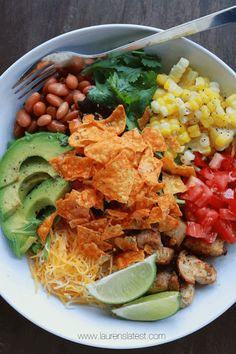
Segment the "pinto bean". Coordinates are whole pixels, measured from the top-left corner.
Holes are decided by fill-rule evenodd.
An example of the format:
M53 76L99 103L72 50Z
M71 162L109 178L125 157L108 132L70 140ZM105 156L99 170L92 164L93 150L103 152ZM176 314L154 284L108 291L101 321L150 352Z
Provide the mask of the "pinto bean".
M27 132L30 133L35 133L33 132L37 131L38 125L37 127L37 122L36 120L32 120L31 124L27 127Z
M75 57L71 59L67 66L68 71L73 74L77 74L84 68L85 64L83 59L79 57Z
M65 96L69 94L69 91L65 84L61 83L51 83L48 87L48 92L53 94L57 96Z
M52 120L52 121L47 127L49 131L54 132L58 132L65 133L66 129L66 126L62 123L56 120Z
M37 125L41 127L46 126L51 123L52 119L51 115L47 114L43 114L45 115L40 116L37 121Z
M82 91L83 91L84 88L91 85L90 81L85 80L81 81L78 85L78 89Z
M41 97L41 95L37 92L32 93L30 96L29 96L25 102L24 108L27 113L31 113L34 105L39 101L40 101Z
M45 114L46 110L46 106L44 102L40 101L36 103L33 107L33 113L37 116L39 117L40 116L44 114Z
M18 124L20 126L24 128L28 127L31 123L31 116L23 109L22 109L18 111L16 117L16 121Z
M48 95L47 93L46 99L50 105L57 107L59 107L63 102L63 100L59 97L54 94L50 93Z
M76 76L71 74L67 74L69 75L67 76L65 82L68 88L72 90L76 89L78 86L78 80Z
M52 116L53 119L56 118L56 114L57 110L56 107L50 106L49 105L46 109L46 113Z
M16 139L21 138L23 135L24 137L25 129L22 127L16 122L14 126L14 135Z
M85 87L82 91L84 95L87 95L90 89L94 87L94 85L89 85Z
M42 93L46 93L44 94L48 93L48 86L53 83L57 83L57 79L53 77L52 77L48 79L45 84L42 91L44 92Z
M63 118L65 116L66 116L69 110L69 106L68 102L63 102L59 107L56 114L56 118L59 120Z
M74 111L69 112L62 118L62 122L67 122L75 119L78 118L79 114L79 111L78 110L74 110Z

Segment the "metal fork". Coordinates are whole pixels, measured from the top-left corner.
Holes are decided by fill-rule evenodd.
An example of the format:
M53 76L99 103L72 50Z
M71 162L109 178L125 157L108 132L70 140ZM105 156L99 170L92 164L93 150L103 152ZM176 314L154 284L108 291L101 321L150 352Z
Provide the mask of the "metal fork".
M47 79L57 73L59 68L65 67L73 57L78 56L84 58L97 58L106 56L108 54L116 52L125 52L145 48L168 41L182 37L187 36L230 23L236 22L236 6L234 6L188 22L157 33L116 48L103 52L91 54L89 55L66 51L58 51L45 56L39 61L30 66L28 70L20 77L13 87L15 94L21 93L20 98L21 98L28 94L32 90L41 88Z

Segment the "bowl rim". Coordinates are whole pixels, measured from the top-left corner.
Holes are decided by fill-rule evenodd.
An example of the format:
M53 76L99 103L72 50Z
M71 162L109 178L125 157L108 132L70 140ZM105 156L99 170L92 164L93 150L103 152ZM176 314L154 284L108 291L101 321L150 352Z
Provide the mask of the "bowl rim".
M34 47L18 59L8 68L4 71L0 77L0 83L2 82L10 71L14 70L15 66L22 62L29 56L40 51L45 46L47 46L63 37L63 38L70 37L72 34L84 32L91 30L95 30L98 28L112 28L117 27L142 29L147 30L151 30L155 32L162 31L161 29L151 26L132 24L118 24L115 23L111 24L106 24L90 26L85 27L67 32L51 38ZM220 307L219 311L202 323L189 330L186 331L184 335L178 335L174 336L169 339L159 342L147 342L137 345L123 346L118 343L114 346L107 346L104 342L104 345L100 344L96 344L96 348L113 349L134 349L151 347L172 342L185 337L203 328L215 320L236 303L236 296L235 294L235 300ZM93 341L85 339L80 340L73 339L66 335L64 335L55 330L49 328L45 325L36 320L32 320L29 315L24 313L24 311L12 301L2 294L2 290L0 288L0 296L15 310L25 318L42 329L56 336L78 344L80 344L95 347ZM188 42L202 53L206 54L224 67L236 80L236 74L233 69L216 55L199 44L189 39L183 37L181 40Z

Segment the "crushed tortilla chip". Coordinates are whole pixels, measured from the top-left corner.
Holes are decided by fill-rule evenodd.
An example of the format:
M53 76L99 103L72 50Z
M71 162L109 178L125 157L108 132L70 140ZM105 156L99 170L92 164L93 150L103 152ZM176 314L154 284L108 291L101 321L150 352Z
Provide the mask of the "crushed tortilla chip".
M137 120L139 128L142 130L150 120L151 115L151 111L150 107L146 107L144 112L142 116L142 117Z
M42 242L43 243L45 243L47 237L50 231L56 216L58 215L56 214L58 213L54 212L53 213L44 219L42 223L38 226L37 230L37 234Z
M174 153L180 153L182 148L178 141L176 136L172 135L170 135L165 138L165 141L168 148L168 151L170 151Z
M123 146L132 150L137 153L138 152L142 153L145 149L147 145L146 144L143 139L142 135L140 135L137 129L133 129L131 130L126 132L122 135L121 140L123 142Z
M113 129L116 133L118 135L122 134L124 132L126 125L126 113L123 105L118 105L114 111L113 109L113 111L109 117L103 120L99 121L99 125L105 128L113 128Z
M127 155L125 150L124 150L107 164L106 163L105 167L96 173L93 178L93 184L94 188L98 190L105 195L108 200L115 200L121 203L127 203L128 199L131 192L134 181L134 169L130 161L128 160Z
M108 223L102 235L102 240L106 240L111 238L120 236L124 234L122 226L120 224L112 225Z
M69 221L75 219L81 218L85 218L89 221L91 217L90 209L84 207L79 204L77 200L77 191L73 190L71 192L66 194L64 198L65 199L59 199L56 203L56 210L58 215Z
M165 194L173 194L182 193L186 191L187 189L186 185L183 182L180 176L175 175L171 175L163 172L162 175L162 182L164 183L164 187L163 189Z
M123 211L112 209L106 209L106 213L108 213L109 217L110 215L113 220L121 220L125 219L128 215L128 213Z
M160 232L167 232L177 228L179 225L179 220L169 215L168 215L165 220L160 222L158 228Z
M99 141L95 143L93 143L89 145L84 148L84 155L91 159L92 159L99 163L104 164L105 164L115 157L118 153L120 153L123 148L122 142L121 138L115 136L108 139Z
M138 171L141 176L145 182L149 185L154 186L158 183L158 179L161 171L162 165L162 161L154 157L152 151L150 147L147 147L144 152L139 164L138 169Z
M164 137L158 129L150 127L145 127L143 131L142 130L142 135L143 139L146 143L151 145L153 152L159 152L166 151L167 149Z
M115 246L116 246L123 251L138 251L137 242L135 237L129 236L125 236L127 237L118 237L114 239L114 242Z
M128 251L124 252L117 256L116 256L114 260L116 265L117 265L118 269L122 269L127 267L131 264L145 260L144 259L144 251L142 250L138 250L140 251Z
M174 161L174 159L169 156L166 156L161 159L161 160L163 163L163 170L169 173L176 175L185 176L183 177L195 176L196 174L194 168L191 166L177 165Z

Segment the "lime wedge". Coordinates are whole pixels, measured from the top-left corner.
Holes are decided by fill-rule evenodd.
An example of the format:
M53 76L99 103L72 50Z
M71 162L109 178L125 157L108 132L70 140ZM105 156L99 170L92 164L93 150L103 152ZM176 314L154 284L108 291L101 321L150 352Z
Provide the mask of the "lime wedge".
M86 286L89 292L89 293L97 299L105 303L112 304L122 304L133 300L139 297L145 293L151 286L155 278L156 274L156 255L152 255L144 260L143 262L139 262L129 267L116 272L97 281Z
M130 320L141 321L155 321L163 319L168 317L174 314L179 310L180 306L180 293L176 291L168 291L160 293L143 297L131 302L130 303L119 308L113 309L112 312L116 315L122 318Z

